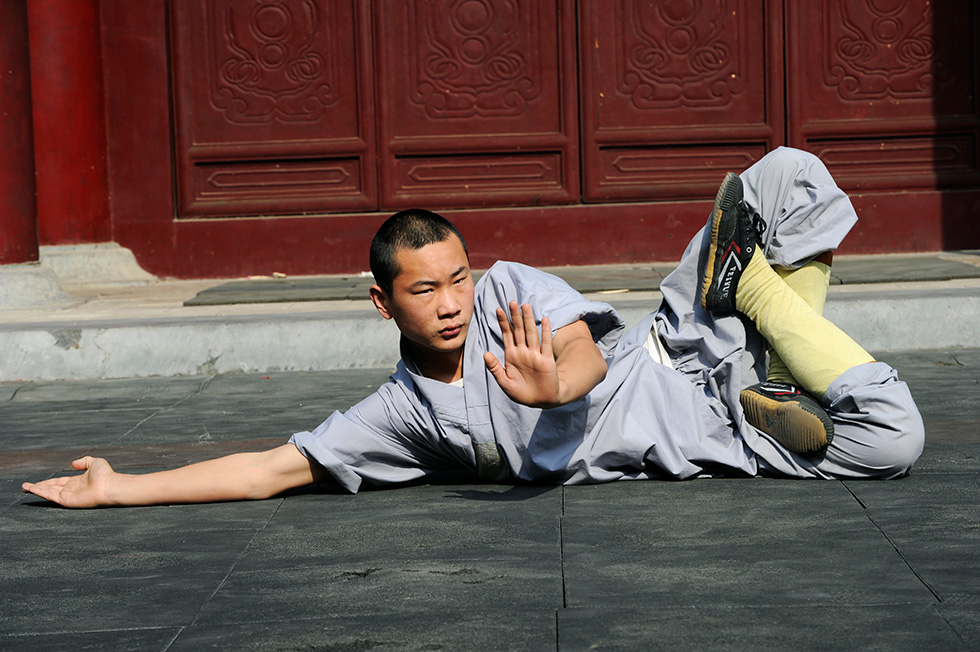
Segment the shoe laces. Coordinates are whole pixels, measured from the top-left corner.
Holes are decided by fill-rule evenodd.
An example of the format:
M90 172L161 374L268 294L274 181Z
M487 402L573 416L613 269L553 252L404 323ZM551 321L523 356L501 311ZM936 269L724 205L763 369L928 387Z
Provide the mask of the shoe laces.
M765 222L757 212L752 215L752 227L755 232L758 241L761 242L764 234L767 228L767 226Z
M751 211L744 200L740 203L739 207L745 217L749 222L751 227L755 234L757 242L762 243L767 226L765 222L757 212Z

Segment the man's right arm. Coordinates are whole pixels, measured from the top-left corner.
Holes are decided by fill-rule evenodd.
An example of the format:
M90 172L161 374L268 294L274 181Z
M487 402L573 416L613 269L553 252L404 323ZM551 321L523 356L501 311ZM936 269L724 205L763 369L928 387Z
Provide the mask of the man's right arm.
M161 504L213 502L269 498L289 489L310 485L322 479L326 472L309 460L291 443L267 451L235 454L161 472L133 475L116 473L105 459L86 457L72 462L73 468L85 472L80 475L55 478L38 483L24 483L22 490L66 507L81 508L104 506L127 506Z

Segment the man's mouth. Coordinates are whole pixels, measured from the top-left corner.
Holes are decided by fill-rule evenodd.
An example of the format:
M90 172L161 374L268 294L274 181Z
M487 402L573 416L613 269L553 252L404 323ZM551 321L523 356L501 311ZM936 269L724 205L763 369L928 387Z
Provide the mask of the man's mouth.
M450 339L454 338L460 334L462 329L462 324L457 324L459 325L450 326L440 330L439 335L445 339Z

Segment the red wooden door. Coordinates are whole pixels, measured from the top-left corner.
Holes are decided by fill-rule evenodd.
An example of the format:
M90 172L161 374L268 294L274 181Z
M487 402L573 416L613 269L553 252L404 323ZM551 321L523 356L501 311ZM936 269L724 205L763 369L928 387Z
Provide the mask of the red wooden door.
M178 205L179 218L377 209L371 51L366 18L353 0L272 0L249 2L238 0L202 0L172 2L172 34Z
M783 140L782 24L779 3L760 0L702 0L695 2L653 2L649 0L581 0L581 39L583 91L582 114L585 157L584 192L586 201L702 198L713 194L725 170L742 170Z
M579 200L573 4L477 0L403 1L379 3L375 8L377 47L372 47L369 4L347 0L198 0L173 3L173 57L180 217L194 217L392 209L421 205L439 208L549 204ZM381 134L380 165L374 143L374 133Z
M979 183L978 156L980 117L977 82L979 24L976 4L970 0L864 0L827 0L817 3L787 3L787 30L794 38L787 39L788 143L815 153L825 161L839 183L850 192L862 218L850 245L871 251L962 247L979 233L975 218Z
M439 208L466 208L488 206L523 206L575 202L579 197L574 15L573 0L534 2L510 0L385 0L376 4L378 55L376 86L378 90L381 204L384 209L424 206Z
M417 205L446 212L468 235L475 265L505 256L534 264L575 264L675 258L701 223L724 171L743 169L776 145L791 144L822 155L863 217L847 250L874 252L980 246L980 205L977 10L969 0L826 0L812 4L771 0L129 0L101 0L113 236L155 273L183 276L344 272L367 268L367 246L376 227L393 210Z

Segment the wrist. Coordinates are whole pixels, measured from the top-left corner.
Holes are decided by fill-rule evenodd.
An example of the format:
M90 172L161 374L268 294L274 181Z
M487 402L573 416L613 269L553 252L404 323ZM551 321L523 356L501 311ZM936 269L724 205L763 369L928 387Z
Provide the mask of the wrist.
M125 505L124 498L127 492L125 490L126 476L112 471L107 474L103 479L102 494L100 503L106 506L120 506Z

